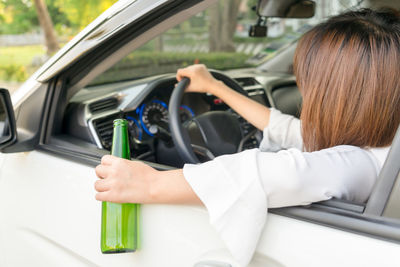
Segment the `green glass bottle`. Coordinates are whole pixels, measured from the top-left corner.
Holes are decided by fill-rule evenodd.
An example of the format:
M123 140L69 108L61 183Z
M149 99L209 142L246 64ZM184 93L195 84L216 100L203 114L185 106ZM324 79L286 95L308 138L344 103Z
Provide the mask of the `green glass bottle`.
M107 202L102 202L102 212L101 235L101 251L106 254L115 253L134 252L138 247L138 224L139 206L138 204L124 203L123 204ZM111 154L125 159L130 159L129 141L128 132L128 124L126 120L122 119L118 119L114 121L114 126L112 146Z

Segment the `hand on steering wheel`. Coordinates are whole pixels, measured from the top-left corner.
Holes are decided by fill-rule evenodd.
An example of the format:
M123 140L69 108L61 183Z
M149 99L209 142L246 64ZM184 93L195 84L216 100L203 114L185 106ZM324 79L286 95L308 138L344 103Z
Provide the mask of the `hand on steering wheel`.
M182 69L178 69L176 76L177 81L180 82L184 77L189 78L190 82L186 88L186 92L212 93L212 89L214 88L214 84L218 82L211 74L208 70L205 65L201 64L197 64Z
M211 111L200 115L192 119L192 128L196 128L200 134L206 147L191 144L190 138L187 129L181 123L179 113L179 109L185 90L189 85L189 91L194 92L212 92L212 85L219 80L225 83L226 85L242 94L247 95L247 92L237 83L232 79L222 73L214 71L208 72L204 65L197 65L178 71L177 78L179 82L172 93L169 104L169 108L170 128L172 139L179 154L185 163L201 163L193 151L194 148L199 154L203 154L206 158L210 159L214 156L237 152L238 147L242 137L239 121L233 114L225 111ZM188 78L181 75L186 74L193 79L194 83Z

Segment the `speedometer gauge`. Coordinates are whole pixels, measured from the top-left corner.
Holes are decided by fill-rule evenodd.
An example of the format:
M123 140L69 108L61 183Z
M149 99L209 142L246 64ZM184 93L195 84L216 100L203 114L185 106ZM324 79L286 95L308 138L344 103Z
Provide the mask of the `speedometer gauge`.
M142 123L143 128L148 135L152 136L154 135L149 131L149 130L152 125L156 125L161 127L165 129L168 129L168 125L169 121L167 105L162 101L158 100L154 100L147 104L143 104L140 110L140 119Z
M181 105L179 109L180 119L181 119L181 123L183 123L187 121L193 117L195 116L195 115L192 109L189 107L185 105Z
M130 134L134 141L142 141L142 137L143 133L142 129L140 125L136 119L130 116L126 116L126 118L128 121L128 129Z

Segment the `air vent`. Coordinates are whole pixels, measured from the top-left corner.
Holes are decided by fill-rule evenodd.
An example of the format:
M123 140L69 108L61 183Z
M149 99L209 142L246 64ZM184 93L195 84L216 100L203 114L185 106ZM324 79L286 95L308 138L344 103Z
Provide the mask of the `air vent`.
M237 83L243 87L258 85L260 84L253 78L249 78L245 77L247 78L237 78L235 79Z
M112 143L113 127L113 121L117 118L115 117L110 117L104 119L98 120L93 123L100 140L103 147L104 148L110 150L111 148Z
M91 113L97 113L103 111L112 109L117 107L118 105L118 99L111 97L112 98L108 98L97 101L90 104L89 105L89 109Z

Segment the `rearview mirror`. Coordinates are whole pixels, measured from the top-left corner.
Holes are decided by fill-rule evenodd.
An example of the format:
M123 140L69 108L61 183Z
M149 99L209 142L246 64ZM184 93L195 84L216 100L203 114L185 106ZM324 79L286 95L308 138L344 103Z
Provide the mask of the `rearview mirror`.
M310 0L259 0L257 7L257 14L262 17L270 17L291 18L309 18L314 16L315 12L315 2Z
M0 149L2 149L16 141L16 129L14 113L10 96L9 92L5 89L0 89Z

